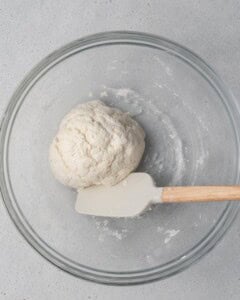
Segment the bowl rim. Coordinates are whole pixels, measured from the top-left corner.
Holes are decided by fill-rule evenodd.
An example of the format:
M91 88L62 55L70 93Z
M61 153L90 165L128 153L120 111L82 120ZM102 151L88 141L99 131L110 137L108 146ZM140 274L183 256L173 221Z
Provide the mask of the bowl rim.
M187 48L165 38L147 33L131 31L109 31L90 35L74 41L53 52L37 64L26 76L22 81L14 93L2 118L0 129L0 191L6 208L13 222L19 231L31 246L44 257L56 266L69 273L78 277L100 283L116 285L127 285L144 283L166 278L179 272L185 269L198 260L212 249L231 225L237 214L239 207L238 202L229 202L216 223L211 229L199 242L186 252L172 260L162 265L143 270L118 272L99 270L79 264L62 255L46 243L41 238L28 222L20 208L14 195L9 175L8 160L8 152L9 142L13 125L18 112L26 96L38 80L52 68L59 63L75 54L92 48L101 46L122 44L127 45L144 46L168 52L169 54L179 58L193 68L208 82L218 95L227 110L234 129L237 143L237 153L239 153L239 136L236 124L240 127L240 112L238 104L231 92L212 68L197 55ZM237 158L236 171L236 183L239 183L239 158Z

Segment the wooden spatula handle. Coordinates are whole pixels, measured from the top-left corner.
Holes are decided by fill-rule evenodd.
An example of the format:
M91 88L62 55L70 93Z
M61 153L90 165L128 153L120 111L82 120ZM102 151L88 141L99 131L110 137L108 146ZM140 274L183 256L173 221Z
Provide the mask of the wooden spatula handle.
M187 186L185 187L164 187L162 193L162 202L168 203L179 202L194 202L215 201L238 200L240 200L240 186Z

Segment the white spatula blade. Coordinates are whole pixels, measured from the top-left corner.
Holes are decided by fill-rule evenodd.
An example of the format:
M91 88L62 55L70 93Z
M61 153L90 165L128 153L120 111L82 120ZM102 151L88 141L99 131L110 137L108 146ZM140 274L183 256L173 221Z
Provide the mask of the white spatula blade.
M82 214L110 217L132 217L137 215L144 211L152 202L160 202L162 189L160 188L156 188L152 179L151 176L145 173L132 173L124 180L117 185L108 187L104 186L100 186L92 187L78 191L77 200L75 206L76 211Z

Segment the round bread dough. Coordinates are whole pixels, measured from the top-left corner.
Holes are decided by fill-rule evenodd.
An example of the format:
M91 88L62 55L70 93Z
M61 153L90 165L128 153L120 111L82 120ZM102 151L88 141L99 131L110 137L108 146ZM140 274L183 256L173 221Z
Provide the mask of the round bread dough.
M51 168L54 175L59 181L65 185L75 188L84 188L95 185L115 185L129 175L138 165L142 157L145 146L145 135L144 131L136 121L131 118L128 113L125 113L115 108L106 106L103 102L96 100L81 104L67 114L63 119L60 125L59 130L50 147L49 158Z

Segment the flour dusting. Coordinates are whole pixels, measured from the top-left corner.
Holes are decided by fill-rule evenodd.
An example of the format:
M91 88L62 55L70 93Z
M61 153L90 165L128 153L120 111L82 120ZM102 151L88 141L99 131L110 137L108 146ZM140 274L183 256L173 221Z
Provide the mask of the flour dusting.
M174 229L170 230L166 230L165 235L166 233L166 238L164 239L164 243L166 244L170 242L173 237L177 235L180 231L181 230L177 230Z
M163 232L164 228L160 226L157 226L157 232L159 233Z
M108 95L107 91L103 91L100 93L100 97L103 98L108 96Z
M127 237L128 229L125 228L121 229L115 229L111 228L111 224L110 224L109 220L105 219L102 221L100 221L96 220L95 223L97 229L99 233L98 239L100 242L104 242L106 238L110 238L109 237L113 238L118 241L123 239ZM92 218L95 219L95 217Z
M91 91L88 93L88 97L91 98L93 97L93 93Z
M131 89L127 88L113 88L103 85L103 89L104 89L100 94L101 97L105 97L108 96L108 100L112 101L108 104L113 105L114 105L114 101L113 101L115 98L115 101L120 100L119 104L123 110L127 111L132 117L140 115L143 113L143 108L142 104L144 100L141 96Z
M174 151L174 162L172 162L172 170L173 170L172 174L172 178L170 182L168 183L171 185L179 184L183 175L185 168L185 162L183 152L183 147L182 142L176 129L168 115L164 113L157 107L155 103L150 100L149 107L150 113L157 118L157 120L161 122L164 126L168 133L168 135L172 141L172 144L170 148L169 146L170 151Z
M164 70L166 74L170 77L174 76L173 75L173 72L171 68L170 68L168 64L167 64L162 60L161 59L161 58L156 55L154 56L153 57L153 58Z

